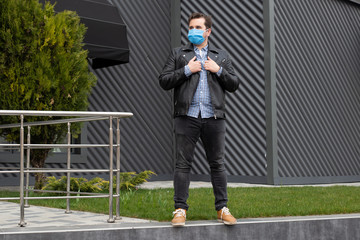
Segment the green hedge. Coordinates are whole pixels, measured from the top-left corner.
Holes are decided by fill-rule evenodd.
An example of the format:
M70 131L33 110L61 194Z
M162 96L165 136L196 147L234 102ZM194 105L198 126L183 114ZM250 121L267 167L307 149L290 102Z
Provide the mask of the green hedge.
M70 190L76 192L93 192L95 193L100 192L109 191L109 181L102 179L104 178L96 177L90 180L90 181L83 177L77 178L72 177L70 180ZM152 175L156 175L153 171L147 170L137 174L134 172L124 172L120 173L120 190L133 190L137 188L141 184L147 181ZM68 177L64 176L57 180L54 176L51 176L46 179L47 184L41 190L45 190L66 191L67 189L67 178ZM116 190L116 176L114 176L113 181L113 189Z

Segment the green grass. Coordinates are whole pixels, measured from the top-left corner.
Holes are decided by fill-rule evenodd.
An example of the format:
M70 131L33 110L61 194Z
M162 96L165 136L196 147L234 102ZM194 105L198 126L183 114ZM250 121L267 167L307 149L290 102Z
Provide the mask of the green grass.
M251 218L264 217L287 216L321 215L330 214L360 213L360 187L342 186L335 186L333 187L289 187L267 188L260 187L246 188L228 188L228 195L229 199L228 206L232 214L237 218ZM168 221L172 219L173 203L173 189L162 189L148 190L141 189L131 192L121 192L121 200L120 214L123 216L150 219L160 221ZM190 189L190 195L188 202L190 207L187 216L187 220L210 220L216 218L216 213L214 209L214 197L211 188L202 188L200 189ZM85 211L108 214L108 199L104 198L98 198L94 199L71 199L71 210ZM29 200L29 205L38 205L66 209L66 200L62 200ZM1 191L0 197L11 196L18 196L18 193Z

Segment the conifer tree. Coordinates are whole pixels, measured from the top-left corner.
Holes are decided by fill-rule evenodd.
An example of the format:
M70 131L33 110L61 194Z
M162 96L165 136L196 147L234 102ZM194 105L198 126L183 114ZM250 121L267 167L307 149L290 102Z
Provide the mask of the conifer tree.
M66 11L55 14L53 5L49 3L42 5L36 0L0 0L0 109L9 110L83 111L87 109L89 94L96 81L95 76L88 70L87 51L83 49L83 38L87 28L80 23L80 19L75 12ZM31 143L46 143L50 144L60 142L65 136L68 128L64 125L52 125L33 127L31 131ZM31 166L39 168L44 167L46 158L51 150L31 150ZM19 128L15 129L0 129L0 134L8 141L19 142ZM14 116L0 117L0 124L19 122L18 117ZM25 121L31 122L36 121L48 121L56 117L26 117ZM39 189L43 186L44 174L36 174L35 178L36 182L35 188ZM72 125L73 134L79 133L81 125Z

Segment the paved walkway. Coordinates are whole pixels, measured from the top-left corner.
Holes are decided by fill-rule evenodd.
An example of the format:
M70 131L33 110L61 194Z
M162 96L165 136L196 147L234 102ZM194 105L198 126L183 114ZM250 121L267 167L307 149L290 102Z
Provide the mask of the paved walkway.
M65 214L65 209L59 209L35 206L30 206L29 208L25 208L25 222L27 222L26 227L50 227L54 226L59 227L71 226L80 225L89 225L106 224L108 219L109 219L109 215L77 211L73 211L69 214ZM15 203L0 201L0 228L13 228L17 226L20 221L20 208L19 204ZM115 225L123 223L147 223L152 221L140 219L133 218L123 217L121 220L116 220Z
M65 214L64 210L44 207L30 206L30 208L25 208L25 220L27 223L26 228L51 227L63 227L92 225L111 224L106 222L110 216L103 214L98 214L86 212L74 211L70 214ZM19 204L1 201L0 202L0 232L5 229L17 227L20 220L20 209ZM155 182L148 182L141 185L140 188L146 189L163 188L172 188L172 181L159 181ZM117 224L130 223L143 223L156 222L142 219L122 217L122 220L116 220L116 222L110 225L115 227L120 225ZM253 184L233 183L229 183L228 187L273 187L275 186ZM190 187L193 188L206 188L211 187L211 183L207 182L191 182ZM360 183L350 183L346 184L333 184L315 185L324 187L337 185L356 186L360 187ZM7 189L10 190L18 190L18 187L0 187L1 190ZM299 187L304 185L298 185Z

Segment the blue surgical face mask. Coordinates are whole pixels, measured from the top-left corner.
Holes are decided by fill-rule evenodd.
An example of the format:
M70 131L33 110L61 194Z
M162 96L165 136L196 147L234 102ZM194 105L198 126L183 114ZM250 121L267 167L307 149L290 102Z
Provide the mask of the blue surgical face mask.
M190 42L196 45L199 45L203 43L205 39L203 36L203 33L206 31L199 29L192 29L190 30L189 30L188 34L188 38Z

